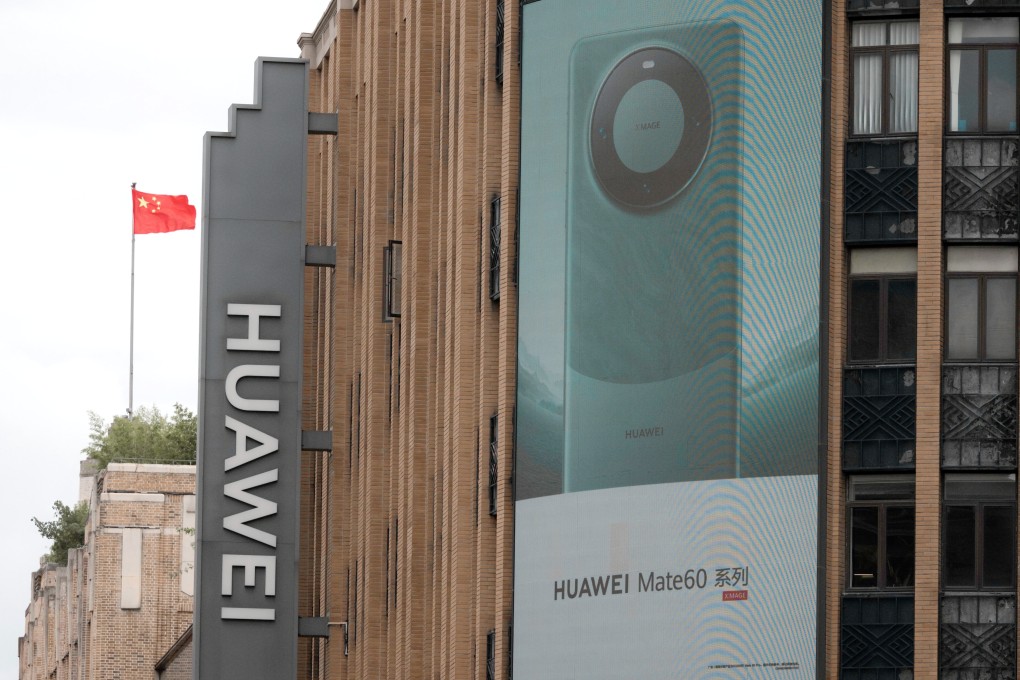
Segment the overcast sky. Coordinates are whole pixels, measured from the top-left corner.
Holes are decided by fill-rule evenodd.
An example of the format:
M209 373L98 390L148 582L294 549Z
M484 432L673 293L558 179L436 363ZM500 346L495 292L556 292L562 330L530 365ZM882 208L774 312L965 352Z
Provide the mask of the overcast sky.
M5 558L0 563L0 680L18 679L17 638L24 633L24 614L30 598L30 576L49 545L32 526L31 518L51 519L53 501L77 502L80 452L87 443L89 410L108 420L128 407L131 229L130 183L149 193L187 194L201 217L202 141L204 132L226 130L229 104L253 102L254 60L259 56L297 57L299 33L314 31L328 0L188 0L139 2L135 0L0 0L0 362L0 453L6 482L0 497L0 516L5 517ZM134 403L169 411L176 401L195 411L197 399L200 224L198 230L139 236L136 241Z

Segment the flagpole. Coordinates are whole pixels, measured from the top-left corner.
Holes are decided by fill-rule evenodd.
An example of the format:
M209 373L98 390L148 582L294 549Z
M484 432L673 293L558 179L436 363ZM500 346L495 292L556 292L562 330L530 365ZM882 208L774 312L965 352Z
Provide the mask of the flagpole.
M134 342L134 315L135 283L135 232L132 217L131 256L130 306L129 360L129 405L127 411L129 419L133 418L133 364ZM135 189L136 183L132 183L131 188ZM132 205L132 216L134 207Z

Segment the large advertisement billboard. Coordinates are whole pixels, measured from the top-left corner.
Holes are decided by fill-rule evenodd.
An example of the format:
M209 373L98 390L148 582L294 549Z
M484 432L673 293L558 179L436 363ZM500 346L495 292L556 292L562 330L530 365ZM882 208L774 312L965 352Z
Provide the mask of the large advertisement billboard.
M521 197L515 547L514 671L523 678L687 678L810 677L815 676L818 459L818 368L822 51L822 1L763 3L756 0L638 0L630 3L583 0L539 0L523 6Z

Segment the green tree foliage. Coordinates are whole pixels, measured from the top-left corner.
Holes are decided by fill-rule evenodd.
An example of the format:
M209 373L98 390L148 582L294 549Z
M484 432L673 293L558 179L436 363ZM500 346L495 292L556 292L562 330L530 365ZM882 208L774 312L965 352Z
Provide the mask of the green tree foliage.
M84 544L85 528L89 511L88 504L85 500L71 508L60 501L56 501L52 506L56 513L56 519L52 521L42 521L33 516L32 520L40 534L44 537L53 541L49 552L46 557L47 561L66 566L68 550L80 547Z
M93 412L89 412L90 426L89 445L82 451L87 457L97 461L101 470L111 462L126 461L155 463L192 462L196 461L197 435L197 418L191 411L176 403L172 414L168 417L155 408L139 407L132 418L121 416L115 417L109 425Z

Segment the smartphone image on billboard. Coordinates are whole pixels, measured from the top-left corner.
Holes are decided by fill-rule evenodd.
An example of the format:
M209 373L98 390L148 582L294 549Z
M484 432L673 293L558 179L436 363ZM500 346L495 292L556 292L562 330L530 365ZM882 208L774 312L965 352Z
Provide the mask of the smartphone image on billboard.
M563 491L569 492L647 484L739 477L738 440L740 373L742 190L744 172L741 148L744 67L741 30L734 22L719 20L664 26L586 37L574 44L569 69L569 96L566 231L566 300Z

